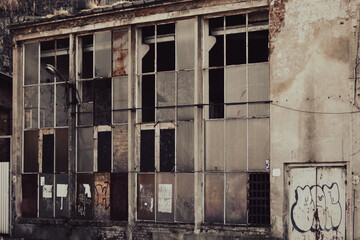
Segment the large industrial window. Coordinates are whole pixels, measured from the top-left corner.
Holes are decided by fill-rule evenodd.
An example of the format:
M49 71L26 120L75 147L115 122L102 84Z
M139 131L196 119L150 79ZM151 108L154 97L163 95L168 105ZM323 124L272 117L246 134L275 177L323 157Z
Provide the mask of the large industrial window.
M268 11L262 12L253 12L236 15L217 17L206 19L204 25L204 34L205 46L204 59L205 93L204 99L205 103L204 113L206 118L204 126L205 138L205 173L204 178L205 188L204 221L228 224L262 225L270 223L269 202L269 177L267 165L269 162L269 87L268 44Z
M78 64L77 85L81 101L77 111L77 191L76 214L78 218L106 220L127 220L128 216L127 190L128 180L128 93L128 63L129 41L127 29L99 32L78 36L77 45Z
M195 53L195 20L185 20L173 23L153 25L139 28L137 37L138 45L138 77L139 85L137 90L138 94L138 110L137 112L138 122L164 122L188 120L192 120L194 116L193 103L194 105L194 75Z

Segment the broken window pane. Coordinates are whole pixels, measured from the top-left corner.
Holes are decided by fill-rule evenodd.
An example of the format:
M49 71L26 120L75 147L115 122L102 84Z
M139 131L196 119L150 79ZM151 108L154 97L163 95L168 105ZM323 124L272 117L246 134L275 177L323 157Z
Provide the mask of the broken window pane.
M248 158L249 164L249 170L260 169L265 171L265 162L269 157L269 118L264 118L262 119L250 119L248 123L249 133L249 144L248 142L249 148Z
M174 195L175 197L174 190L174 174L172 173L159 173L156 177L157 186L156 189L157 194L156 195L157 199L156 210L157 210L156 215L156 221L174 222Z
M173 129L161 129L160 132L160 171L163 172L170 172L174 171L175 163L175 130Z
M30 87L24 87L24 100L25 120L24 118L25 124L25 128L38 128L38 88L37 86L34 86Z
M157 45L157 70L158 72L163 71L168 71L175 70L175 41L170 41L168 42L159 42Z
M87 35L79 38L79 46L82 51L81 50L80 59L80 70L81 68L80 78L84 79L93 77L93 35Z
M246 21L246 15L244 14L240 14L242 15L236 15L226 16L226 27L235 27L233 26L241 27L245 27Z
M95 77L111 77L112 67L112 63L111 42L111 31L107 31L105 32L101 32L95 33Z
M47 83L54 82L54 76L48 72L46 70L46 65L48 64L52 64L50 65L55 66L55 41L54 40L50 41L40 42L41 55L41 59L40 76L40 83Z
M78 125L81 126L89 126L93 125L93 81L82 81L84 82L80 82L81 96L82 100L80 104L78 110L79 108L78 117L79 117L78 121Z
M56 161L55 166L56 173L67 173L68 171L68 128L59 128L55 130L56 145L55 152L55 157Z
M66 88L65 84L60 84L56 85L56 126L68 126L68 117L67 98Z
M111 170L111 148L112 150L111 132L98 132L98 172L110 172Z
M48 86L40 86L40 126L41 128L48 127L53 127L54 123L54 88L53 84Z
M154 72L155 71L154 67L155 61L155 45L154 43L150 43L151 39L154 39L155 33L155 26L150 26L146 27L143 27L142 30L142 42L143 44L147 44L148 48L148 52L144 53L142 60L142 73Z
M216 36L216 42L209 52L209 66L211 67L220 66L224 66L224 35L218 35L220 36Z
M94 176L94 195L95 193L94 201L95 199L94 206L94 214L96 219L106 220L110 219L110 209L111 205L110 198L111 193L110 184L110 173L95 173Z
M206 144L206 170L224 170L224 122L221 120L210 120L205 122L206 131L205 134Z
M249 65L249 101L269 101L269 63L261 63L253 64ZM249 104L249 116L269 116L269 104Z
M226 177L226 223L234 223L247 224L247 174L243 173L229 173Z
M68 175L66 174L56 174L55 177L56 186L54 186L55 190L55 217L58 218L68 218L69 216L69 192Z
M82 219L92 219L93 217L93 210L94 202L93 204L94 188L94 184L93 174L77 174L77 197L76 204L77 218Z
M194 20L187 20L183 21L178 21L176 24L176 33L177 39L176 43L178 51L177 60L177 69L190 69L194 68L195 56L195 27Z
M209 109L210 119L219 118L223 118L224 116L224 69L213 69L209 70L209 105L210 103Z
M140 171L143 172L153 172L155 168L155 130L141 130L141 140L140 161Z
M126 173L112 173L110 182L111 186L111 190L110 201L111 205L110 210L111 220L115 220L126 221L128 220L128 174Z
M176 160L177 158L176 167L176 171L181 172L192 172L194 169L194 123L192 122L178 122L177 128L176 139Z
M158 73L157 80L157 106L160 107L168 107L168 108L163 108L157 109L157 113L156 117L157 121L174 121L175 119L175 108L173 107L169 107L167 106L175 106L175 73L173 72L165 72L163 73Z
M113 76L123 76L128 74L128 63L129 59L128 54L128 43L129 45L128 32L126 28L125 30L113 31Z
M38 145L39 131L37 130L33 130L29 131L24 131L24 172L38 172L39 167L38 162L38 158L39 154L38 149Z
M155 76L153 75L144 75L146 76L142 76L142 122L151 122L155 120Z
M248 35L248 62L250 63L267 62L268 60L268 30L262 30L264 31L249 32Z
M20 209L21 207L21 216L24 217L34 218L37 217L37 189L38 175L36 174L23 174L22 177L22 199Z
M177 174L176 179L176 221L183 222L194 222L194 175L192 174Z
M93 152L93 140L94 132L93 134L93 129L92 127L90 128L78 128L78 162L77 166L78 172L92 172L93 170L94 161Z
M39 54L39 43L32 43L28 44L25 44L25 76L24 83L25 85L36 84L38 83L38 74Z
M56 60L56 64L57 68L62 75L65 79L65 80L69 80L69 38L64 38L66 39L58 39L56 42L57 46L56 49L56 53L57 57ZM62 79L58 77L55 81L60 82L64 81Z
M54 173L54 135L52 134L45 134L44 136L43 134L42 153L42 172L45 173Z
M39 177L39 217L46 218L51 218L53 217L54 207L54 203L53 205L54 199L54 175L52 174L40 174Z
M182 104L183 105L193 105L194 103L194 71L187 71L185 72L178 72L178 80L177 84L178 84L177 88L178 96L177 94L178 99L178 103L176 103L181 106L179 108L178 106L178 114L177 119L180 120L193 120L194 118L194 108L192 107L181 107Z
M246 62L246 33L240 33L238 34L230 34L226 35L226 65L245 64Z
M154 199L155 193L154 195L155 190L154 181L154 175L152 174L138 174L137 189L137 219L140 220L154 220L155 216L154 211L155 206L153 205L155 204Z
M248 24L251 25L267 25L269 21L268 18L269 18L269 14L268 10L263 10L265 11L259 11L253 12L248 14Z
M249 183L248 206L248 210L249 218L248 223L252 225L266 225L270 224L270 181L268 172L261 173L249 173Z
M128 77L126 76L124 77L117 77L113 78L114 87L113 89L114 97L113 101L114 107L114 123L127 123L128 115L128 111L126 110L128 107Z
M239 119L237 120L225 120L226 128L225 150L226 168L227 171L240 171L247 170L247 119Z
M94 80L94 124L97 125L110 125L111 123L111 95L112 97L111 90L111 79L103 79L99 80Z
M10 162L10 138L0 138L0 162Z
M128 170L128 125L120 125L122 126L117 126L113 128L113 142L114 140L113 149L113 171L116 172L127 172Z
M218 18L213 18L209 19L209 22L210 34L212 29L217 30L223 30L224 28L224 22L223 17L216 17Z
M246 72L246 68L245 64L240 66L232 67L226 67L226 103L234 103L247 102ZM231 105L226 105L226 114L227 118L232 118L247 117L247 108L246 104L235 104Z
M205 176L205 222L216 222L223 223L224 219L224 175L220 173L214 174L207 173Z

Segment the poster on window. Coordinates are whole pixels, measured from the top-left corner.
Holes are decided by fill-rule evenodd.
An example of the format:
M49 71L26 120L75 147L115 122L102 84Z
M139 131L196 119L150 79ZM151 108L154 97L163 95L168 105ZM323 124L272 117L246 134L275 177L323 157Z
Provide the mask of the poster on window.
M158 212L167 213L171 213L172 211L172 184L159 184L158 187Z

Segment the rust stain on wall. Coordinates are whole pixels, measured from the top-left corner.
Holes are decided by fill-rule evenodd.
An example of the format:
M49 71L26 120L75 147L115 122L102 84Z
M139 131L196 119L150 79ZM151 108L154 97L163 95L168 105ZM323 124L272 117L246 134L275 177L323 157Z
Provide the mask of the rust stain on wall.
M128 64L128 34L127 30L121 30L117 31L114 31L113 34L113 76L120 76L127 75L128 73L128 68L127 70Z

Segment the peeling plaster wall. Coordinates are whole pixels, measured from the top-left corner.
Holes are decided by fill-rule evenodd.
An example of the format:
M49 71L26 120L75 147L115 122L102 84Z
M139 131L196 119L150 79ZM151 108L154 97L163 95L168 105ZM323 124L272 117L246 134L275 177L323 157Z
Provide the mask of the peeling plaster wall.
M350 166L358 160L352 156L352 134L359 131L359 125L355 130L354 123L359 114L344 114L348 112L358 111L353 105L352 72L355 60L358 11L357 1L345 0L324 1L318 0L305 0L301 1L289 0L271 1L270 12L270 87L270 98L273 102L270 115L271 169L280 169L282 176L271 176L271 199L272 225L273 237L283 238L285 220L288 216L286 210L286 203L284 199L284 178L285 172L284 163L295 162L303 163L308 162L346 162L351 161ZM358 232L356 237L360 237Z

